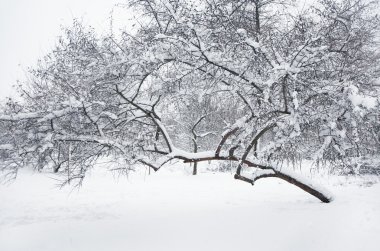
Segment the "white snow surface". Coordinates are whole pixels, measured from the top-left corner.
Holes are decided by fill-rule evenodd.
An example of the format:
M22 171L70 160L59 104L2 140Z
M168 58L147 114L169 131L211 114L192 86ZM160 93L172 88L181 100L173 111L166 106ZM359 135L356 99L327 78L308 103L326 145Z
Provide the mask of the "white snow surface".
M103 169L96 169L90 172L82 187L78 190L71 187L56 188L57 182L52 174L36 173L26 170L21 171L18 178L12 184L0 186L0 250L5 251L71 251L117 251L121 250L144 251L228 250L346 250L378 250L378 238L380 234L380 184L367 184L354 178L338 178L329 176L319 180L334 193L335 199L332 203L324 204L294 186L274 178L261 179L253 186L233 179L232 173L217 173L201 171L196 177L191 175L191 166L182 164L176 169L164 169L150 175L146 172L132 173L127 177L115 177L109 172Z

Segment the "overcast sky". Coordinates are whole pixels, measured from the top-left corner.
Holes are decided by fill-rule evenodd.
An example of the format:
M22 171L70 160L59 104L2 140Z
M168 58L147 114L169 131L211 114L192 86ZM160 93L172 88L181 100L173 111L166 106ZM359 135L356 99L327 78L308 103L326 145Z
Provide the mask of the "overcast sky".
M73 18L80 18L100 32L108 32L110 20L109 18L112 8L118 3L123 2L123 0L0 0L0 99L13 94L11 86L15 84L17 79L23 80L24 72L29 66L33 66L40 57L49 52L56 40L57 36L61 34L61 25L71 25ZM122 17L120 8L116 8L115 15L119 15L117 19L118 23L127 22L130 17L125 11Z

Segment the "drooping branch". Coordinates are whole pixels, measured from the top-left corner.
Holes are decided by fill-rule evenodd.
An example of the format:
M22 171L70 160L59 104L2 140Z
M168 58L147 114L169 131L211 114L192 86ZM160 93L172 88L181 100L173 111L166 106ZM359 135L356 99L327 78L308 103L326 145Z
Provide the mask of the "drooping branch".
M220 142L219 143L215 152L215 156L219 156L222 148L229 137L233 135L235 133L236 133L239 128L238 127L234 127L236 128L231 129L224 133Z
M116 91L119 96L128 103L130 104L142 112L148 117L150 118L160 131L163 136L167 146L169 150L171 153L174 147L174 146L168 133L166 129L162 123L161 123L160 119L157 115L152 108L152 111L147 110L142 107L135 102L132 101L127 98L119 89L118 85L116 85Z
M174 158L183 160L186 163L200 162L204 161L221 160L237 161L244 164L249 167L257 168L262 170L259 174L254 176L253 178L249 178L244 176L237 172L234 177L237 179L247 182L253 185L255 181L260 180L258 179L273 177L281 179L298 187L304 191L316 197L326 204L332 201L332 196L328 192L324 192L323 189L319 188L315 185L310 182L298 177L294 174L291 174L290 171L285 171L269 166L254 163L254 162L248 159L243 160L235 156L217 156L211 152L190 153L182 152L178 152L172 157Z
M278 171L273 171L273 173L266 173L256 176L252 179L246 177L238 174L235 174L234 178L248 183L252 185L254 185L255 181L256 181L263 178L268 178L272 177L281 179L298 187L304 191L312 195L320 200L325 203L330 203L333 199L333 198L328 192L324 192L320 189L313 185L309 183L296 178L288 174Z
M239 175L240 175L241 170L245 160L247 159L248 155L252 149L257 143L260 138L268 131L275 127L275 124L271 124L265 127L260 131L255 136L247 147L241 159L241 163L239 163L236 173Z
M158 167L152 164L147 162L147 161L140 159L138 161L143 164L151 168L155 171L158 171L160 167Z
M251 118L254 118L255 117L255 113L251 105L245 97L238 91L236 92L238 95L243 101L249 109L251 112Z

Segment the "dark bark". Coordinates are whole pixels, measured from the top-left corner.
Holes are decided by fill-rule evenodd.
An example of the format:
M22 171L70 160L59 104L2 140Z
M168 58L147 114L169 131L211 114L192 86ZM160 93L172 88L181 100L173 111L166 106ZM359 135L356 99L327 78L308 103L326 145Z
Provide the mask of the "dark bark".
M254 179L250 179L246 177L242 176L238 174L235 174L234 178L237 179L244 181L253 185L256 180L263 178L274 177L279 178L288 182L298 187L304 191L314 196L320 200L325 203L329 203L332 199L326 195L325 195L311 186L304 183L290 176L280 172L276 171L272 174L264 174L259 176Z
M322 201L322 202L327 203L331 202L332 199L312 187L297 180L283 173L281 173L277 172L275 177L277 177L286 181L300 188L306 192L316 197Z
M311 186L300 181L295 178L276 170L272 167L256 164L247 160L244 160L244 164L250 167L255 167L261 169L268 170L272 170L274 174L265 174L258 176L254 179L250 179L239 174L235 174L234 178L247 182L253 185L255 181L262 178L275 177L283 180L298 187L304 191L314 196L323 202L328 204L332 200L329 196L324 194ZM190 163L194 162L194 163L202 161L219 160L241 161L240 159L234 156L222 157L224 156L218 156L205 158L193 159L187 159L178 155L176 158L182 159L186 163Z
M197 173L197 162L194 162L193 171L193 173L191 174L196 175Z
M197 142L198 136L196 132L196 127L200 124L203 119L205 119L205 116L201 116L193 126L191 131L193 135L193 140L192 138L194 149L194 153L197 153L198 151L198 144ZM193 175L196 175L197 173L197 162L194 162L193 171Z

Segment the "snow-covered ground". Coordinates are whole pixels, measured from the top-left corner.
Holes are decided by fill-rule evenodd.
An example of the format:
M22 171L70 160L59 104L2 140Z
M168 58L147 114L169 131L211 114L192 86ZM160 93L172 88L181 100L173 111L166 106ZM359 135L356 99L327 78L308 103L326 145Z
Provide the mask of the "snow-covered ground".
M123 250L138 251L229 250L379 250L380 224L380 184L367 184L355 178L350 179L330 177L320 181L335 194L335 200L329 204L324 204L295 187L276 179L262 179L253 187L243 182L234 180L232 174L204 172L195 177L183 169L175 172L163 170L153 174L132 174L128 177L115 178L111 173L101 170L94 170L88 176L80 190L69 188L58 189L51 174L33 173L23 169L16 181L9 185L0 187L0 251L7 251L61 251L116 251Z

